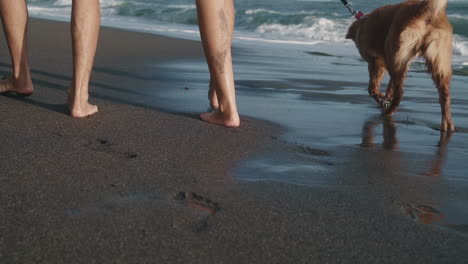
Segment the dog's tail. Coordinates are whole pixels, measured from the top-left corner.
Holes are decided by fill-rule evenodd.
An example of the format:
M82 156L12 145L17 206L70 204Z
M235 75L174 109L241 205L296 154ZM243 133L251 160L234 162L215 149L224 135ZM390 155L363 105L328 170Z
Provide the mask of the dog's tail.
M424 0L422 4L424 5L424 9L425 13L431 16L437 15L439 13L445 11L447 6L448 0Z

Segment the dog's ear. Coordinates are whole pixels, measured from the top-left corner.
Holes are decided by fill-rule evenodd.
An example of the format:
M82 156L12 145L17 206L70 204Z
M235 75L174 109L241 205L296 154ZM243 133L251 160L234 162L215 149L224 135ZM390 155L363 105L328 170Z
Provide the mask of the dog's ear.
M352 25L350 26L346 35L346 39L354 39L357 33L357 32L359 25L359 21L354 21Z

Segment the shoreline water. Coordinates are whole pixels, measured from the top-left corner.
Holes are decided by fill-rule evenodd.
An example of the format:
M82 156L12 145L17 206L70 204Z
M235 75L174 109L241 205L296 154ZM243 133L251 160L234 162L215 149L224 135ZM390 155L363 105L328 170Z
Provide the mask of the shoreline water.
M363 261L427 263L448 261L462 263L467 258L466 201L467 185L463 175L466 152L466 132L456 133L448 138L431 128L438 125L434 94L426 77L410 76L407 103L394 121L381 119L364 90L365 65L357 60L339 76L335 72L350 60L336 56L324 56L313 50L299 50L293 53L273 52L269 48L247 49L235 46L234 55L241 113L284 125L286 131L268 123L247 118L240 129L224 129L197 121L196 113L207 109L206 88L208 75L201 48L198 42L103 28L91 86L92 98L101 108L101 113L86 120L74 120L65 115L64 97L71 70L68 24L32 19L30 29L30 40L33 75L38 91L31 99L0 96L1 117L0 140L1 168L8 173L0 175L1 187L0 260L30 262L40 259L59 262L142 262L149 261L210 263L269 262L324 262ZM219 204L219 211L205 201L200 204L180 199L180 192L193 192ZM455 104L460 127L464 128L464 96ZM1 63L2 73L7 73L9 63ZM1 49L1 58L8 59L7 50ZM240 163L232 168L232 161L239 159Z
M437 93L430 79L422 70L423 66L416 61L406 83L405 96L399 113L388 123L379 116L379 111L367 94L367 73L366 66L359 57L348 58L350 49L357 52L351 43L347 48L333 47L334 54L323 54L321 46L274 46L270 44L234 42L234 63L238 101L241 114L275 123L287 129L282 137L289 151L285 159L275 154L248 161L237 169L239 179L273 181L309 186L320 185L334 188L338 177L336 165L347 160L338 158L339 155L314 155L314 153L340 153L342 148L361 146L369 123L375 124L375 141L383 140L381 151L388 151L387 140L391 137L394 141L392 149L395 156L407 156L414 169L407 165L401 172L418 177L433 169L433 163L437 163L438 172L432 172L442 178L432 184L447 181L467 186L463 159L467 156L467 111L468 94L464 89L467 77L463 75L454 75L452 83L453 111L458 133L450 141L449 154L439 155L441 141L439 133L440 112L437 101ZM188 60L165 63L157 67L163 71L170 73L167 78L177 85L188 89L164 89L147 93L158 98L158 104L164 109L181 113L201 113L208 107L206 98L207 72L204 60ZM460 201L445 202L447 208L437 207L459 223L468 223L468 218L464 213L468 208ZM296 156L297 148L313 150L312 157L305 162ZM255 172L256 176L249 176L251 171Z
M339 1L294 1L294 5L285 5L284 0L261 0L253 2L245 0L235 1L236 9L236 30L235 39L243 41L265 42L288 45L307 45L319 43L333 43L338 44L348 41L344 38L348 26L354 21ZM115 0L102 3L103 25L153 33L191 39L198 39L198 33L196 21L196 7L192 2L185 0L162 0L158 1L140 0ZM466 0L453 1L446 7L449 18L454 27L455 38L454 43L454 54L458 57L462 56L466 62L468 54L468 33L466 29L468 24L468 6ZM69 20L71 0L54 1L46 0L36 0L29 3L29 10L32 15L63 20ZM352 3L355 8L360 9L365 13L383 5L398 3L399 0L369 2L361 0L357 0Z

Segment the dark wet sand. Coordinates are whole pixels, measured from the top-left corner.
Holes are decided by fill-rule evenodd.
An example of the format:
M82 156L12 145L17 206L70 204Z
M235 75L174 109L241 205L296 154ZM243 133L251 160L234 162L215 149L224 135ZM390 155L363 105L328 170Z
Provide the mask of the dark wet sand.
M344 148L333 154L343 161L335 164L336 187L304 186L265 181L241 181L235 178L235 167L238 162L262 156L289 156L293 159L310 159L328 154L318 150L291 146L280 139L281 128L262 121L243 119L241 129L226 129L200 122L195 113L175 114L159 109L142 95L138 98L138 87L154 86L156 95L159 87L171 85L165 79L169 73L161 72L154 62L179 61L182 57L203 60L200 43L103 28L92 86L92 101L98 104L101 112L90 118L75 120L66 116L65 98L71 72L68 24L33 19L30 28L30 52L37 92L31 97L0 96L0 263L329 263L369 262L376 263L465 263L468 258L468 244L467 227L462 225L451 228L423 224L414 220L439 217L427 207L441 193L468 194L463 186L434 186L428 177L407 177L397 169L406 159L384 151L370 151L364 148ZM6 46L2 40L0 73L7 74L9 67ZM154 68L153 74L141 74L149 69ZM386 143L392 147L391 135Z

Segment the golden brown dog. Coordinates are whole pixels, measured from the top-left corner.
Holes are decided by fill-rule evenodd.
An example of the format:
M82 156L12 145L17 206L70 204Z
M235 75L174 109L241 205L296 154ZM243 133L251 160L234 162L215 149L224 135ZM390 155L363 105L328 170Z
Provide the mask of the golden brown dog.
M401 101L403 93L403 84L409 67L413 59L418 56L425 59L428 72L430 73L439 93L439 100L442 111L442 118L441 131L455 131L451 116L450 92L452 44L453 30L446 15L446 8L448 0L410 0L399 4L383 6L366 15L352 24L348 31L346 38L353 40L358 48L363 59L367 61L370 78L368 90L370 95L380 104L387 116L395 113ZM385 96L378 90L386 70L390 73L390 80Z

